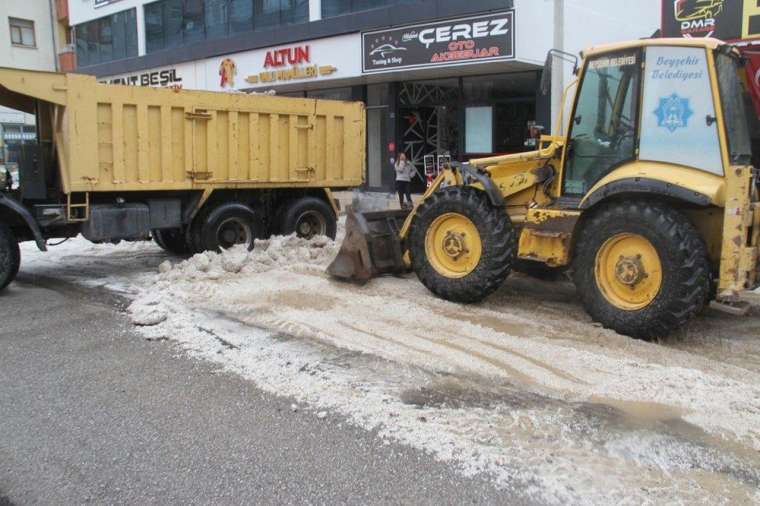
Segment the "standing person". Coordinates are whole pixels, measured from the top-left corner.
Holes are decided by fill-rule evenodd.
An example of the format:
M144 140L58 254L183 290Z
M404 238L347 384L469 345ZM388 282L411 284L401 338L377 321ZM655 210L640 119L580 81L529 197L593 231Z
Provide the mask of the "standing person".
M5 191L12 191L13 187L13 179L12 175L6 165L2 169L4 178L4 182L3 186L0 190Z
M394 166L396 174L396 184L400 205L402 209L413 206L410 187L411 187L411 180L414 168L412 164L406 159L406 155L403 152L399 154ZM407 202L405 204L405 197Z

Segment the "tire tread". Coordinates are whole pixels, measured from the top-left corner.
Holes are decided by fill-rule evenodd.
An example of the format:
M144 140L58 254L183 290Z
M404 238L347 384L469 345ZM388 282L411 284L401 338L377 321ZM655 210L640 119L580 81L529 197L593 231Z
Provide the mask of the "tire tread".
M504 210L492 207L483 192L471 187L455 186L435 192L426 199L418 209L410 231L410 251L413 268L421 281L430 291L447 300L465 303L479 302L497 290L511 272L516 253L516 233L508 216ZM426 258L425 247L425 238L427 229L434 219L445 212L458 212L470 218L479 230L483 244L483 251L480 262L474 271L463 278L447 278L436 271Z
M663 337L680 328L704 308L709 298L710 276L711 270L705 246L694 225L679 211L663 203L637 200L625 200L604 205L593 214L583 227L576 243L574 278L582 303L593 319L616 331L636 338L647 339ZM664 286L657 298L648 306L638 311L626 311L616 308L606 301L597 286L594 275L596 252L591 250L596 238L615 223L626 223L636 220L644 223L665 240L669 246L671 255L665 258L676 257L675 265L663 263L662 270L673 269L672 279L675 286ZM667 283L668 273L664 272L663 283Z

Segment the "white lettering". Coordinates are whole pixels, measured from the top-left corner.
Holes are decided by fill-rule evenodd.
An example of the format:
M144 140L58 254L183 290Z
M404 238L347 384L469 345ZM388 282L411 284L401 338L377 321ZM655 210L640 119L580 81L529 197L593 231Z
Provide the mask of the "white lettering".
M490 33L492 36L501 35L505 35L509 33L508 22L508 18L504 18L502 19L492 20L490 24L493 27Z
M480 38L488 36L488 21L480 21L472 24L473 28L473 38Z
M426 29L419 32L419 41L428 48L435 40L435 37L427 37L435 33L435 29Z
M436 42L446 42L451 40L451 26L443 26L436 29Z
M465 39L471 39L471 29L470 25L464 24L459 24L452 27L451 39L455 41L460 38Z
M501 19L477 21L470 24L459 24L452 26L448 25L425 29L420 31L416 39L428 49L432 43L441 43L451 41L456 41L462 39L466 40L494 36L508 35L510 30L509 25L509 18L501 18Z

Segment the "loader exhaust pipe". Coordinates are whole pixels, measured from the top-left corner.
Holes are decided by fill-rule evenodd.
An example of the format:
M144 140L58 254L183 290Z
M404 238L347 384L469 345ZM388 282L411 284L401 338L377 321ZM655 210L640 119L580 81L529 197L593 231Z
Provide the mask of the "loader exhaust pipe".
M400 234L401 228L410 211L400 210L361 213L349 206L347 213L345 238L338 254L327 270L330 275L339 279L363 284L375 277L385 274L399 275L409 270L403 259L404 250Z

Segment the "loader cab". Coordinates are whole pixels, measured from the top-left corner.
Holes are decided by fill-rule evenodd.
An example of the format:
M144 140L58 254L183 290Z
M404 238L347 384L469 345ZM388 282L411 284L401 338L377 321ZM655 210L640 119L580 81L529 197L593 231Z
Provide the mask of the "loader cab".
M586 62L570 124L570 133L567 147L562 191L563 195L581 197L602 177L621 164L634 159L636 144L641 73L641 51L636 49L594 57Z
M747 108L748 94L740 76L740 60L726 44L713 51L702 46L656 44L588 55L584 62L574 105L570 116L568 138L563 158L561 195L571 200L585 200L603 184L607 184L617 168L625 167L629 172L644 164L661 166L661 173L696 169L722 178L728 166L751 163L752 154L748 123L751 110Z

